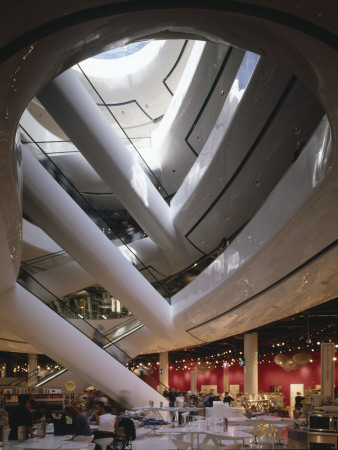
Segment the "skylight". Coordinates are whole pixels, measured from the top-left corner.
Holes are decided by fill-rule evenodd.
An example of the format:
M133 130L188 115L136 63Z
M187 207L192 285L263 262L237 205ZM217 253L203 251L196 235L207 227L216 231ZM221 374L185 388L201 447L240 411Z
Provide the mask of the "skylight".
M118 59L136 53L142 49L147 45L149 44L149 40L145 42L139 42L131 44L118 48L112 49L94 56L93 59Z

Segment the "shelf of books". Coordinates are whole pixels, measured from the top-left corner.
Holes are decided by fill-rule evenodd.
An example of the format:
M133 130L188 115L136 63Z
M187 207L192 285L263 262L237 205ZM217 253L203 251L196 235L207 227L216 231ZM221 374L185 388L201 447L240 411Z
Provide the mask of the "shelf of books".
M18 400L18 396L21 394L27 394L31 395L32 400L36 402L37 406L43 403L51 410L62 409L64 404L64 395L61 388L60 389L44 388L29 388L25 387L21 388L15 387L17 388L5 389L5 388L0 390L0 399L3 407L7 409L8 408L19 405Z

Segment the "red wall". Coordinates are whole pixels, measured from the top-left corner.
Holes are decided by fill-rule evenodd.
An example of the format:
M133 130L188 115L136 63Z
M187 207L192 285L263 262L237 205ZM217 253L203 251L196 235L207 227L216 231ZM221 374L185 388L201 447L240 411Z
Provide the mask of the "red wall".
M258 375L258 387L259 391L270 392L270 386L276 385L282 387L282 393L285 397L285 404L290 405L290 384L304 384L304 389L309 387L313 388L321 383L320 364L320 352L312 354L314 362L308 364L300 369L287 372L278 365L272 361L259 364ZM223 367L218 367L203 373L197 373L197 390L201 390L201 385L217 385L218 392L223 393ZM191 389L190 380L190 374L191 370L177 369L174 366L169 372L169 387L179 388L182 391L187 391ZM240 392L244 392L244 368L236 364L228 369L229 377L229 385L238 384L240 387ZM335 386L338 386L338 361L335 364ZM154 377L158 379L158 366L154 368ZM150 383L154 388L154 380ZM147 376L144 381L148 381Z
M229 367L229 386L232 385L239 385L240 387L240 392L244 392L244 367L238 364L233 366Z
M287 372L277 364L273 363L266 363L259 365L258 380L259 378L259 390L269 392L272 385L282 386L282 391L286 405L290 405L290 384L304 384L304 389L309 388L315 389L316 385L321 385L321 370L320 361L314 361L313 363L309 363L300 369ZM338 377L337 370L335 370L335 384L337 387ZM336 367L337 369L337 362Z

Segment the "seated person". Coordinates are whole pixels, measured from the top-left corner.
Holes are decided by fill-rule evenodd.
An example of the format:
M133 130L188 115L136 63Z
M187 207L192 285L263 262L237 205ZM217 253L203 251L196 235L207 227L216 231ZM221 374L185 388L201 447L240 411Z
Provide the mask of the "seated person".
M225 397L224 395L223 403L228 403L230 407L232 401L234 401L234 399L230 396L228 392L225 392Z
M89 423L87 419L84 414L80 413L78 409L73 406L66 406L64 410L64 414L72 418L73 441L80 442L92 442L93 438Z
M214 393L212 392L210 392L208 401L206 406L209 407L213 407L213 403L215 400Z
M207 407L211 407L213 406L214 396L213 392L209 392L211 393L207 394L201 402L200 405L203 406Z
M95 411L89 416L89 420L90 424L95 425L99 425L99 417L104 414L105 414L105 409L104 411L105 405L102 401L98 401L96 402L95 403Z
M123 450L125 446L129 441L133 441L136 437L135 427L133 422L131 419L125 418L118 423L117 430L115 437L111 444L107 446L107 450Z
M45 404L43 403L41 403L33 414L33 421L37 423L44 422L49 423L53 423L54 419L50 411L48 411Z
M111 414L113 410L108 406L104 406L104 413L98 416L99 426L98 430L94 432L94 441L105 438L110 437L115 437L118 429L117 418L116 416ZM100 450L101 448L99 444L100 443L96 443L95 450Z

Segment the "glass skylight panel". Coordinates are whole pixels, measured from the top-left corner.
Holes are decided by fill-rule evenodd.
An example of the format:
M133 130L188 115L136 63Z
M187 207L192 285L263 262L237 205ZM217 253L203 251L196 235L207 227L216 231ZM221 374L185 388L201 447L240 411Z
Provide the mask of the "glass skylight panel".
M99 54L93 57L92 59L116 59L123 58L129 55L136 53L142 49L147 45L149 44L149 41L145 41L143 42L139 42L127 45L119 48L115 48Z

